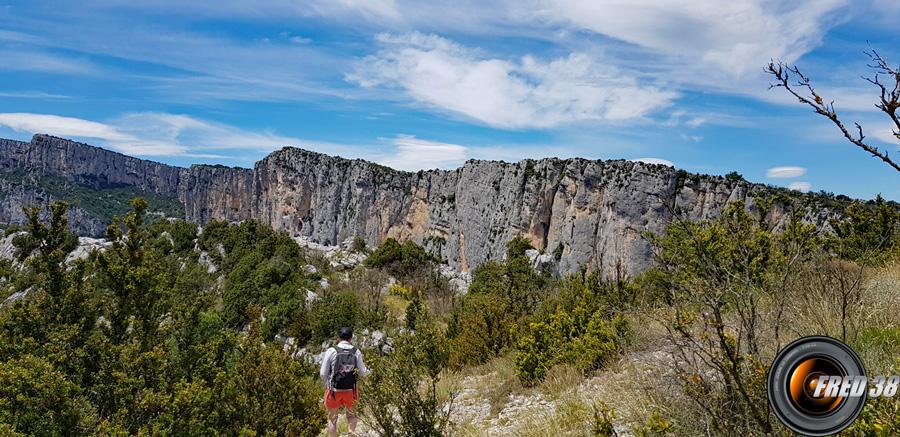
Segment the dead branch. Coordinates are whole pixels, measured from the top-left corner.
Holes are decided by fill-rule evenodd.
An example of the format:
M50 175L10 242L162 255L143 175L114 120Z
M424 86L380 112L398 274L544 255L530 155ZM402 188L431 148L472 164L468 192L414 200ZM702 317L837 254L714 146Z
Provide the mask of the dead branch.
M834 101L827 101L821 95L817 93L809 78L802 73L798 67L788 65L780 61L771 61L764 70L775 78L775 82L771 84L770 88L784 88L800 102L813 108L815 112L825 117L838 127L844 136L853 144L885 162L896 170L900 172L900 165L890 157L888 151L879 149L866 141L862 126L858 123L854 123L856 133L850 131L839 118L834 106ZM874 77L864 78L869 82L879 87L880 93L879 102L875 106L889 117L895 126L894 134L900 141L900 115L897 110L900 106L900 68L894 68L879 54L874 49L868 53L873 63L868 66L874 70ZM894 85L885 84L880 78L889 76Z

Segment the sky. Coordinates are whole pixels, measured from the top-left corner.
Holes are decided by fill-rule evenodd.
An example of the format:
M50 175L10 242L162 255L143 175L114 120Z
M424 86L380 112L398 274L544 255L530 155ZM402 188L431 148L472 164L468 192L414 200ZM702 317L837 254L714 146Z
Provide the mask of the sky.
M859 121L871 143L900 158L888 118L874 107L877 93L861 76L870 74L865 50L876 49L895 65L900 65L900 0L532 0L435 2L396 0L220 1L114 0L0 2L0 138L29 139L33 133L47 133L174 165L209 163L248 167L272 151L288 145L345 157L366 159L403 170L458 167L469 159L517 160L543 157L647 160L705 174L741 173L747 180L800 190L825 191L861 198L883 197L900 201L900 174L846 141L832 124L771 85L763 67L772 59L798 65L848 124Z

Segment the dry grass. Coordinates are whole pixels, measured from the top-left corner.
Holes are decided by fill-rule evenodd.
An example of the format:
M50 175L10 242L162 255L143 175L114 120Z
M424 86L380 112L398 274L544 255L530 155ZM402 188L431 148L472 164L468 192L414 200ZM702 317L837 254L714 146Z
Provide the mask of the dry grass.
M593 405L602 403L614 411L617 430L630 430L643 424L656 412L674 425L674 435L705 435L710 433L706 417L697 404L682 392L680 384L674 377L672 348L665 339L666 331L661 322L670 310L664 307L630 314L633 337L626 351L620 358L586 378L572 366L556 366L549 371L546 378L539 386L532 388L522 387L515 378L514 355L503 356L483 365L453 373L445 384L458 387L475 382L475 393L469 394L490 403L490 417L496 427L490 429L490 420L483 423L458 423L454 428L454 436L511 435L526 437L551 435L574 436L590 435L593 416ZM896 365L896 351L900 346L900 314L896 310L900 305L900 259L866 272L861 298L861 309L854 328L865 343L853 344L871 370ZM801 335L806 335L822 329L821 321L816 321L811 317L823 318L822 312L803 311L791 305L785 319L794 327L781 335L783 343ZM515 411L515 402L510 403L511 395L526 396L531 400L542 399L548 403ZM765 303L762 309L766 318L779 308ZM778 346L772 342L764 345L767 353ZM798 284L798 289L789 292L809 292ZM830 307L822 310L831 313L836 310Z
M578 386L584 381L584 377L578 369L570 365L563 364L555 366L548 371L544 380L539 387L540 392L548 399L556 400L577 394Z
M540 437L552 435L561 436L591 436L593 412L592 406L579 397L575 396L561 400L552 411L538 411L533 414L520 418L517 424L511 428L508 434L519 437Z
M405 320L405 315L406 309L409 304L407 300L402 297L394 295L386 295L383 301L390 318L394 320L401 321Z

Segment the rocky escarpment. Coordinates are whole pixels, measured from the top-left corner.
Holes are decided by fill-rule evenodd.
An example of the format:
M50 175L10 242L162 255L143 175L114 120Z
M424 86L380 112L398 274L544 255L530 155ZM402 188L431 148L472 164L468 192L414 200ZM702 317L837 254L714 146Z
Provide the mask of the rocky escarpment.
M92 146L46 135L35 135L30 143L8 140L0 140L0 169L17 169L26 168L41 174L62 175L73 181L89 186L98 187L113 185L129 185L155 194L175 194L178 188L180 168L132 157Z
M619 160L608 161L552 158L511 163L495 161L469 161L459 169L401 172L365 161L340 158L289 147L273 153L249 169L208 166L179 168L132 158L79 143L39 135L30 143L1 143L2 169L33 168L88 184L129 184L157 194L176 195L183 205L186 218L201 223L214 219L234 221L252 218L328 246L360 235L373 245L389 237L414 240L445 259L453 267L466 272L488 259L502 258L506 243L516 235L525 235L540 250L557 258L560 272L576 271L582 266L609 274L639 272L650 266L650 247L641 235L646 231L661 232L677 210L694 219L716 217L729 202L742 200L754 209L754 195L775 189L720 177L691 175L666 166ZM777 226L783 225L787 206L804 204L809 199L796 193L773 208L768 219ZM806 206L806 219L821 224L834 213L831 209Z

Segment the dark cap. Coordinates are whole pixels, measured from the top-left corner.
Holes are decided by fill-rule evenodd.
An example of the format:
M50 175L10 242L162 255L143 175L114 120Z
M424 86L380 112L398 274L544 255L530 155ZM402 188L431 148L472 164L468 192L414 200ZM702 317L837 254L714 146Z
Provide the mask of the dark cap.
M339 331L339 338L343 340L349 340L352 338L353 334L353 329L350 327L341 327Z

